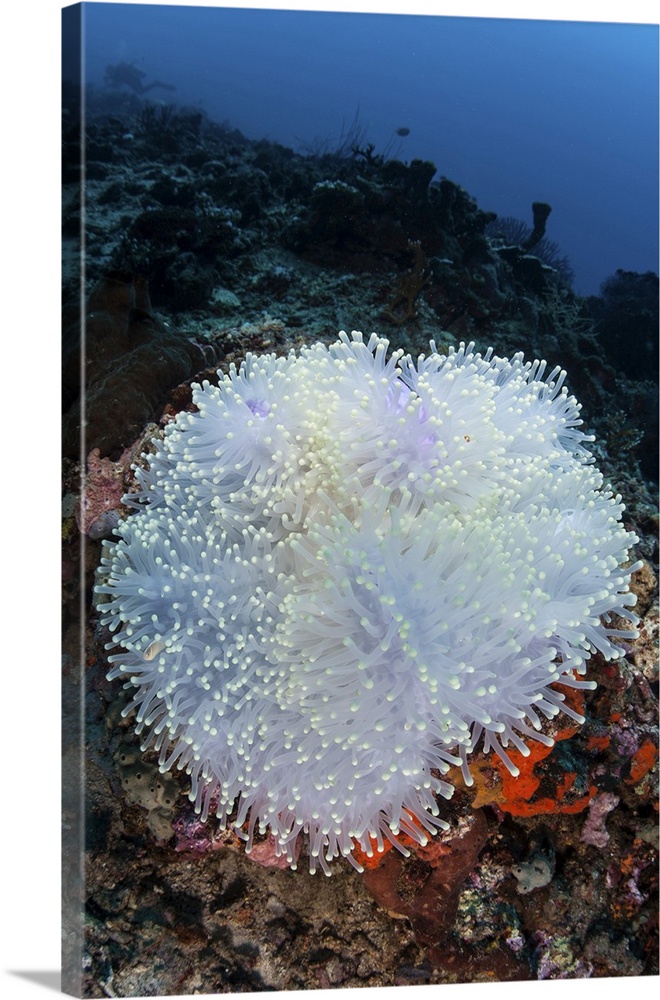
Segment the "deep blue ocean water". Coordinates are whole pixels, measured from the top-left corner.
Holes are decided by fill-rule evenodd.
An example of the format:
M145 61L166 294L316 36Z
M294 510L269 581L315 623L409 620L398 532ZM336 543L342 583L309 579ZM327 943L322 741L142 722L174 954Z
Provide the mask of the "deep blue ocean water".
M439 173L464 187L484 209L531 223L531 202L546 201L553 207L546 234L570 258L578 294L596 294L602 281L619 268L643 272L658 269L658 26L649 25L539 21L386 14L357 14L111 4L83 4L86 81L102 87L106 67L127 61L145 72L144 81L161 80L177 90L152 89L149 98L202 108L210 117L240 129L249 139L270 138L298 150L335 147L356 119L365 141L402 160L433 160Z

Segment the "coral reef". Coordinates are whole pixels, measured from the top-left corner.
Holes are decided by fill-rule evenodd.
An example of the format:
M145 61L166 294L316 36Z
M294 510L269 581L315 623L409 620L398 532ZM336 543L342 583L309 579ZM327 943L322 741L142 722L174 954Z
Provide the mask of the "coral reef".
M101 457L99 448L94 448L87 457L87 471L83 478L82 492L75 509L75 517L79 531L93 539L107 537L129 510L122 502L123 495L129 491L133 478L132 465L139 459L157 429L156 424L148 424L143 432L134 443L124 450L116 462Z
M427 163L403 164L373 149L370 157L350 152L371 145L357 133L344 149L295 152L271 142L248 140L235 129L183 108L147 109L136 94L91 91L86 96L86 296L105 285L112 295L91 308L87 357L92 422L83 448L79 444L79 337L80 128L64 127L63 206L65 313L65 458L63 489L63 617L65 896L64 960L86 996L116 996L540 979L657 975L657 815L658 571L656 319L657 275L617 275L601 295L585 302L530 249L520 266L500 253L485 213L470 195ZM418 240L430 275L405 322L396 327L396 344L415 357L434 339L440 351L465 339L507 357L519 350L568 370L570 389L580 398L597 465L625 502L624 527L638 536L635 553L645 564L633 577L640 638L615 640L624 657L614 662L594 654L588 670L599 686L572 705L586 719L581 727L562 716L543 724L555 748L530 741L530 756L515 756L521 774L514 780L494 753L469 755L474 784L466 787L457 767L443 777L457 788L441 810L449 826L424 846L401 835L408 858L386 842L383 853L353 852L367 871L359 876L340 858L320 894L302 853L298 872L278 869L274 839L255 830L252 861L237 835L195 815L184 775L169 773L177 788L172 809L162 813L125 778L120 755L126 751L157 776L157 753L140 753L130 719L121 714L132 696L106 680L108 666L91 594L102 542L79 531L76 516L88 453L99 448L98 462L117 463L152 421L162 428L182 411L194 413L190 377L215 383L217 364L241 363L248 351L284 354L318 340L330 344L339 328L372 330L411 269L409 242ZM76 851L80 798L74 781L83 766L86 779L84 863ZM329 184L324 221L315 187ZM435 890L449 903L438 915ZM341 230L342 197L351 210ZM532 870L539 859L548 859L540 876Z
M427 266L428 262L422 250L419 242L412 242L408 245L414 253L414 264L411 270L403 276L388 306L382 316L398 326L415 319L417 315L416 301L421 291L430 281L432 276Z
M165 400L168 388L207 366L215 357L214 348L168 330L152 313L147 282L132 273L115 271L110 273L93 288L87 299L83 342L82 337L83 323L78 315L78 306L76 302L65 308L63 327L63 450L66 458L78 457L81 439L81 388L84 394L84 433L87 444L99 449L99 454L112 457L128 447L155 416L159 404ZM84 351L84 383L81 387L81 347Z
M596 334L603 349L617 367L634 379L645 370L657 370L659 359L658 325L659 321L659 289L658 276L650 272L640 274L620 269L602 284L600 297L592 296L587 301L588 309L596 325Z

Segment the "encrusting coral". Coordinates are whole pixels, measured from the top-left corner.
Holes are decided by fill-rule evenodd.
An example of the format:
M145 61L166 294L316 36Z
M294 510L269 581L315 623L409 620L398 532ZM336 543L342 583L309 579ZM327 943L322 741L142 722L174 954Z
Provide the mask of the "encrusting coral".
M300 833L307 834L311 872L343 854L358 869L354 846L369 857L401 833L419 844L444 823L436 800L454 790L444 778L451 764L462 764L464 781L470 783L469 756L476 749L492 750L515 776L508 746L528 755L527 740L550 744L541 722L562 712L582 722L559 688L594 688L583 676L594 649L610 660L621 654L613 639L635 635L611 619L614 614L637 624L628 583L638 564L623 568L636 537L622 526L622 499L610 493L592 462L576 402L563 385L565 373L558 368L546 375L544 362L479 355L472 344L413 360L397 350L387 359L387 340L342 332L329 348L320 343L284 357L248 355L241 367L194 388L195 413L183 412L168 426L146 468L136 472L141 491L123 500L137 510L117 527L118 541L106 543L96 589L101 621L113 631L110 678L125 678L145 748L154 744L163 772L175 765L191 775L191 797L205 822L212 807L224 827L230 819L251 846L255 830L273 832L279 853L294 866Z

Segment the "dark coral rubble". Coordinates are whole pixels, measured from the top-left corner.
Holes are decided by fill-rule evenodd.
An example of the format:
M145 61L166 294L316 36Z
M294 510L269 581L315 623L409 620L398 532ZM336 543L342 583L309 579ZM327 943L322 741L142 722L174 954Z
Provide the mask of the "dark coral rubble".
M588 301L573 293L561 255L536 255L527 231L503 227L460 186L423 159L406 163L380 155L366 142L340 150L299 153L210 121L198 111L99 92L90 97L86 137L85 407L81 406L78 248L81 194L76 133L65 135L64 242L65 247L63 564L64 686L72 714L80 692L79 637L84 636L87 789L85 921L82 941L72 928L65 947L73 963L83 958L83 994L117 996L657 974L657 704L658 696L657 397L657 276L618 272ZM131 487L133 464L152 435L191 401L190 384L252 351L282 351L318 340L334 341L339 329L375 330L412 354L469 339L509 357L517 349L565 368L595 442L596 462L627 504L626 523L641 538L632 557L645 561L634 581L641 619L639 639L623 641L624 659L614 664L594 655L589 673L599 687L583 696L584 725L558 720L548 727L556 746L531 745L516 780L490 756L475 755L473 787L461 785L443 809L451 829L402 856L394 848L365 861L364 877L341 863L323 887L304 870L282 870L266 836L246 858L239 838L195 817L178 771L160 776L153 755L140 755L130 719L121 719L124 694L104 679L108 666L90 595L103 537L123 513L121 497ZM87 620L80 619L80 586L87 601ZM81 552L86 575L76 579ZM75 795L64 809L75 816Z
M67 457L74 458L79 452L81 429L81 406L84 399L85 438L107 456L129 446L145 425L164 405L171 387L214 360L213 349L181 334L175 334L153 314L147 283L141 276L125 271L109 271L92 289L87 299L83 320L85 339L81 338L81 324L75 307L69 307L64 316L63 389L64 414L63 425L63 450ZM84 355L84 368L81 376L81 349ZM80 381L85 380L82 394Z

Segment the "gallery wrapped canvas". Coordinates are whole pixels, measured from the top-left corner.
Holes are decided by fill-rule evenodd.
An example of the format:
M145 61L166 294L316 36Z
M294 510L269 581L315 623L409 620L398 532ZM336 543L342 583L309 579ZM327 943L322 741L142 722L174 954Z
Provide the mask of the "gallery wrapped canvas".
M657 273L657 226L643 212L656 193L657 149L647 142L654 102L643 97L657 58L654 28L405 15L83 3L63 10L62 140L63 324L62 358L63 816L63 987L75 997L155 996L657 975ZM586 51L601 75L613 43L633 69L609 99L639 103L628 142L649 171L629 190L626 159L600 170L613 142L605 121L589 112L604 96L575 72ZM554 74L552 88L532 104L511 84L522 76L529 91ZM608 204L606 226L594 221L596 202ZM587 118L581 156L572 144Z

